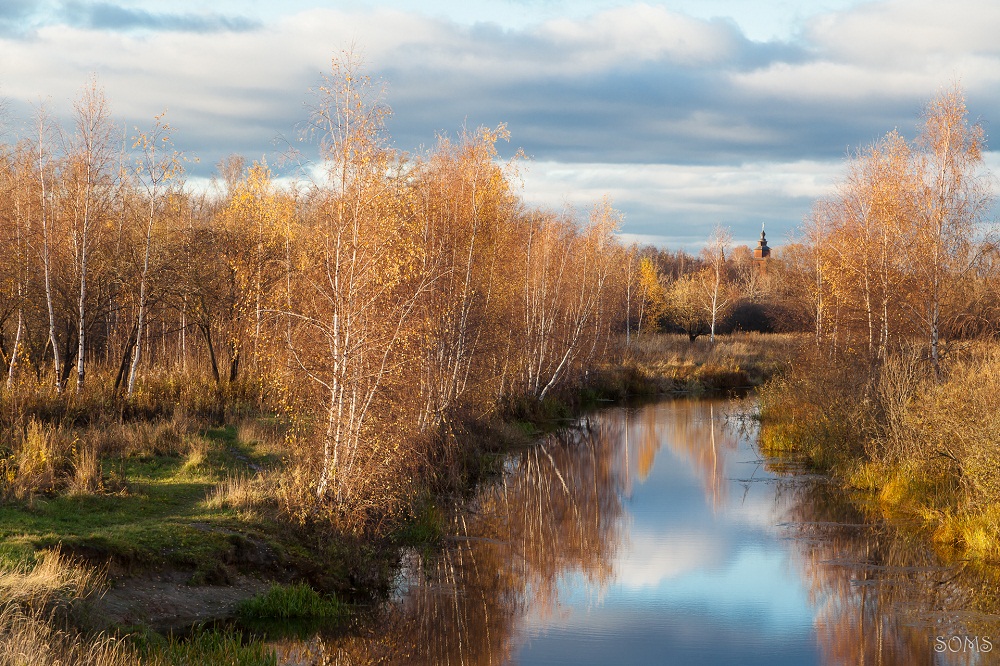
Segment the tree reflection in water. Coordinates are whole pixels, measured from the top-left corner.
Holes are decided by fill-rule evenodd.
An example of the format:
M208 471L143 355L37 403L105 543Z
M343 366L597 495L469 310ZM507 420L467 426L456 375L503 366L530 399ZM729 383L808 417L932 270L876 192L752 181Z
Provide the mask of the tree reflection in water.
M711 512L738 520L751 484L741 463L754 459L755 425L749 420L727 418L746 407L733 401L673 401L634 409L610 409L591 415L579 427L555 434L510 459L504 476L481 488L474 499L453 514L446 548L428 557L413 551L404 558L400 597L345 636L277 643L289 664L361 663L500 664L509 661L522 643L525 618L560 617L560 580L579 580L598 597L615 579L618 550L628 539L629 520L623 503L658 464L686 465L699 482ZM862 513L824 478L795 471L788 461L768 460L754 466L753 480L770 497L753 521L785 544L809 594L821 664L991 664L1000 653L997 586L983 572L961 563L945 565L919 540ZM959 643L936 642L936 637L990 637L994 652L948 651Z
M991 581L989 572L974 569L966 563L946 563L928 547L923 538L867 514L849 502L842 491L821 479L787 483L784 490L794 494L786 526L792 536L793 552L815 607L815 625L825 664L882 664L887 665L996 663L1000 657L1000 622L996 581ZM993 650L983 651L985 638L994 646ZM969 644L979 638L979 651Z
M622 418L605 418L604 414L586 419L581 426L556 433L510 460L503 477L481 489L474 500L453 515L448 547L428 557L412 551L404 559L404 594L358 635L326 640L317 638L307 643L279 642L289 663L332 663L505 664L516 646L518 621L530 607L533 613L559 612L557 587L560 576L579 574L594 588L601 589L613 576L612 564L622 528L623 469L616 454L622 439Z

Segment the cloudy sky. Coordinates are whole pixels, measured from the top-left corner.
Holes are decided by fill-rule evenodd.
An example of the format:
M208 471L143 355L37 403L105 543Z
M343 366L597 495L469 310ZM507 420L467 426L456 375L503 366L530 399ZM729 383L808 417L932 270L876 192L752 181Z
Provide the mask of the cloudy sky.
M987 126L1000 115L1000 4L987 0L647 0L461 0L310 1L306 0L0 0L0 96L5 102L4 131L15 137L40 101L57 115L67 115L86 80L95 72L112 103L114 114L130 126L146 126L165 109L179 148L201 161L188 165L191 182L208 177L221 156L236 152L253 159L276 154L283 140L294 140L306 115L307 89L318 84L333 55L351 47L364 58L368 72L388 83L389 127L395 147L412 152L433 145L438 134L506 122L512 136L505 155L521 148L530 158L522 167L525 199L543 206L584 208L607 193L626 215L625 237L694 250L717 222L731 227L738 241L752 243L764 221L772 240L779 243L797 226L815 198L829 192L850 149L870 142L893 128L913 137L922 105L940 89L958 80L966 92L971 116ZM992 152L986 162L1000 164Z

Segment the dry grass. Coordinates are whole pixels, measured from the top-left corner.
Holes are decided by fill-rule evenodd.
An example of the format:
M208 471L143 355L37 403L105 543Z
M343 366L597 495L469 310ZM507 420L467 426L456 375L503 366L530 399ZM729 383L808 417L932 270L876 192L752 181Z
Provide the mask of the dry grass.
M762 443L774 449L790 449L804 454L820 467L829 468L842 477L847 485L874 495L888 514L917 518L938 543L953 545L968 554L991 559L1000 554L1000 395L1000 346L993 342L980 341L949 357L939 380L917 350L904 348L880 365L873 366L848 359L824 360L820 357L799 360L793 373L761 390Z
M229 508L247 511L256 509L272 502L275 495L274 487L276 482L272 477L263 475L249 476L234 475L228 477L213 488L208 494L205 501L206 508L213 509Z
M734 333L727 335L717 335L714 344L706 338L700 338L691 343L686 335L670 334L648 334L634 338L625 357L625 364L634 366L647 376L665 381L668 389L713 388L730 388L738 386L759 385L769 378L784 371L805 341L805 337L795 334Z
M260 452L281 454L287 449L288 426L275 420L263 421L259 419L253 419L243 418L236 425L236 436L238 441L248 445L254 445Z
M115 666L138 665L140 661L137 652L124 641L105 635L88 638L73 632L57 629L52 621L36 614L26 613L13 606L8 606L0 612L0 666L44 666L48 665Z
M67 495L84 495L97 493L103 490L102 467L96 446L83 442L78 442L72 458L72 474L68 480Z
M58 550L42 552L34 564L21 564L0 571L0 599L2 604L40 611L48 609L55 604L66 603L85 596L97 589L103 584L103 575L97 571L79 564L61 554Z
M644 335L634 338L629 349L633 357L638 361L667 363L673 365L703 365L707 363L720 363L733 362L743 365L787 362L807 340L800 334L733 333L726 335L717 335L714 344L702 336L691 343L684 334L656 334Z
M60 488L72 466L72 453L75 442L67 430L31 419L24 431L15 431L13 446L9 456L2 462L3 470L4 494L18 499L23 499L35 493L51 493Z
M102 573L74 562L57 551L44 551L34 564L23 564L0 571L0 666L15 665L77 664L99 666L114 666L138 663L135 652L121 641L107 636L85 637L76 632L58 629L65 609L100 588L104 579Z
M182 412L176 411L170 419L129 423L105 422L75 429L31 418L23 429L15 426L7 431L11 447L5 457L0 458L0 492L9 499L26 500L37 494L52 495L62 492L72 495L94 494L103 490L101 458L166 455L186 455L193 459L204 456L205 441L195 436L198 429L196 423Z

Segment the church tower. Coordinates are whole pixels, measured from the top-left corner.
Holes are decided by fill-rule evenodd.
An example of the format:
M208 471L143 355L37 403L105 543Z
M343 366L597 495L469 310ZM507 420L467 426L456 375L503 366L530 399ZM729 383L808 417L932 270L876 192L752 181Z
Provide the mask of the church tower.
M771 250L767 244L764 228L764 225L762 224L761 236L758 242L758 246L753 250L753 259L762 274L766 273L767 264L769 260Z

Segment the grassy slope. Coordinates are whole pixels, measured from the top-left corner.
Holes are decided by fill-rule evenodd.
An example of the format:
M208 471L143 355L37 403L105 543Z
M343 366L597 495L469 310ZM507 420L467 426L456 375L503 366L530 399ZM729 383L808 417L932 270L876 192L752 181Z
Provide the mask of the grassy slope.
M200 568L223 559L233 547L227 529L237 527L242 531L262 533L266 521L248 522L233 509L222 507L209 508L206 499L208 492L227 475L252 474L251 466L260 467L274 463L274 455L251 444L238 442L234 428L208 430L199 436L201 446L187 455L150 455L103 460L103 477L124 479L124 486L115 492L34 497L27 501L0 505L0 560L29 561L36 550L61 546L63 550L96 560L108 558L129 569L171 565Z

